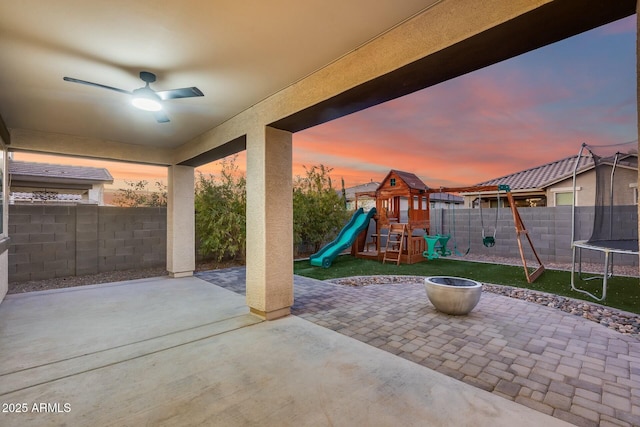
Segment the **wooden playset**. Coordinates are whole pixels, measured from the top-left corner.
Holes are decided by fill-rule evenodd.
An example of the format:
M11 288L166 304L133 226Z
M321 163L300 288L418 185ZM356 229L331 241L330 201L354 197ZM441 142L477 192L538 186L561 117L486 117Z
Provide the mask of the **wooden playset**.
M375 259L384 263L389 262L410 264L453 254L447 247L449 235L432 233L430 219L430 195L434 193L471 193L494 192L498 194L505 193L513 217L519 250L528 282L531 283L544 272L544 267L535 249L528 232L523 223L508 186L477 186L430 189L414 174L392 169L374 192L356 193L356 207L359 197L375 198L377 214L373 218L376 224L375 233L370 235L371 240L367 243L369 233L365 229L353 243L351 254L359 258ZM529 271L523 249L522 237L525 237L534 255L539 267L532 272ZM485 235L483 226L483 244L488 247L495 245L495 236ZM406 214L401 217L401 203L407 203Z

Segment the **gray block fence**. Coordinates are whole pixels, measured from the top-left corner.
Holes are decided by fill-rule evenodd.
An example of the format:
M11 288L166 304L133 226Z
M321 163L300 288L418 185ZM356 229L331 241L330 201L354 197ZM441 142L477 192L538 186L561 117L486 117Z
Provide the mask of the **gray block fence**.
M67 206L49 205L9 205L9 282L18 282L139 268L166 266L166 208L129 208L88 205Z
M18 282L139 268L166 266L166 208L138 208L104 207L84 205L72 206L37 205L9 205L9 282ZM456 209L450 210L432 210L432 233L451 234L450 249L456 244L459 251L464 252L470 246L471 253L492 256L519 258L511 210L507 208L499 208L495 247L485 248L482 243L482 224L487 235L493 235L497 209L484 209L481 218L479 209ZM543 262L571 263L571 208L567 207L519 208L523 221ZM638 237L637 206L616 207L615 225L623 228L631 238ZM593 225L593 207L577 208L577 238L588 239ZM616 255L613 262L622 265L638 265L638 256ZM601 252L583 251L583 261L588 262L604 262ZM533 259L526 243L525 252L528 259Z
M456 209L449 210L432 210L432 233L451 234L450 247L455 243L460 252L464 252L470 247L470 252L487 256L510 257L519 258L519 254L513 217L510 208L500 208L497 213L496 245L490 248L485 247L482 242L482 231L484 227L485 235L493 236L496 223L496 208L482 210L482 219L479 209ZM523 208L518 209L523 222L533 242L535 249L543 262L568 263L572 262L571 239L571 207ZM615 214L616 227L623 228L631 240L638 237L638 223L637 206L617 206ZM590 237L594 220L594 207L577 207L576 212L576 239L585 240ZM601 251L582 250L583 262L602 263L604 258ZM614 263L621 265L638 265L638 256L615 254ZM524 235L522 239L527 259L534 259Z

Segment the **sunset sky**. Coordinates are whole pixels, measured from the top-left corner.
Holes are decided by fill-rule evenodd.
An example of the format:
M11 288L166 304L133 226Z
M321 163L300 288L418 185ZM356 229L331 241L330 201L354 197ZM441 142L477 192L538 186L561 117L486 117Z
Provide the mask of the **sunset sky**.
M391 168L415 173L430 187L469 185L576 154L582 142L601 145L637 140L636 63L636 15L608 25L406 96L295 134L293 148L294 176L303 174L302 165L310 166L320 164L333 168L331 175L335 183L344 178L346 186L381 180ZM165 168L85 160L47 157L16 153L14 159L106 166L119 184L123 179L153 181L167 177ZM205 173L217 171L216 164L198 168ZM240 169L245 167L244 153L237 158Z

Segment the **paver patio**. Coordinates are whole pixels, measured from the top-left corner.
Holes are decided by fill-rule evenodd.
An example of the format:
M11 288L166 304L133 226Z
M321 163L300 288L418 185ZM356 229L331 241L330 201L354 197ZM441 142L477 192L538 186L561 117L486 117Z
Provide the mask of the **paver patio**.
M296 276L293 314L316 324L338 332L541 412L580 426L640 426L640 341L637 336L624 335L593 322L555 309L490 293L484 293L478 305L470 315L458 317L441 314L429 303L423 286L419 284L393 284L352 287ZM198 273L198 277L238 293L244 294L245 280L244 267Z

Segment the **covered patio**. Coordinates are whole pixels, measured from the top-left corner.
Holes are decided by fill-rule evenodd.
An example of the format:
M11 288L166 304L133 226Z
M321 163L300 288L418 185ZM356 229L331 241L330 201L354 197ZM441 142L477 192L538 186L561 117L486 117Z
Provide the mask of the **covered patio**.
M252 313L267 320L288 316L293 301L292 172L292 137L293 133L425 88L636 13L637 0L566 0L478 1L471 0L379 1L374 9L364 0L296 2L287 0L278 7L230 3L223 8L204 0L169 3L160 8L155 1L145 0L113 6L111 2L91 2L79 7L75 1L61 0L51 4L35 2L4 2L0 8L1 49L4 53L0 85L0 132L4 164L8 151L44 153L166 166L168 179L167 236L167 269L174 278L191 276L195 267L194 207L194 168L246 149L247 188L247 303ZM205 93L195 98L164 100L163 121L147 111L135 110L126 100L151 71L158 77L151 89L184 88L176 92ZM0 247L0 300L6 293L8 256L7 209L3 209ZM3 168L4 206L6 202L6 164ZM69 78L100 85L69 83Z
M17 414L16 406L7 406L0 417L3 426L84 425L88 426L187 425L277 425L284 426L423 425L436 426L467 425L471 419L476 426L561 426L567 423L452 378L296 316L268 323L250 314L241 295L195 277L177 279L157 278L7 296L0 310L0 348L12 350L0 352L0 400L6 405L26 405L27 410Z
M562 421L292 315L294 300L292 213L292 135L296 132L430 86L636 13L637 0L487 0L378 1L375 8L363 0L272 3L214 2L198 0L159 3L152 0L113 2L59 0L55 2L3 2L0 6L0 49L3 53L3 71L0 75L0 129L3 196L0 240L0 330L0 390L3 426L48 425L423 425L534 426L565 425ZM8 296L7 159L9 151L64 155L165 166L168 172L167 267L170 277ZM195 277L194 168L246 149L247 153L247 264L244 297ZM123 107L118 94L63 81L65 75L130 90L142 85L137 73L148 70L158 74L157 88L198 86L206 96L168 104L170 122L158 123L150 115Z

